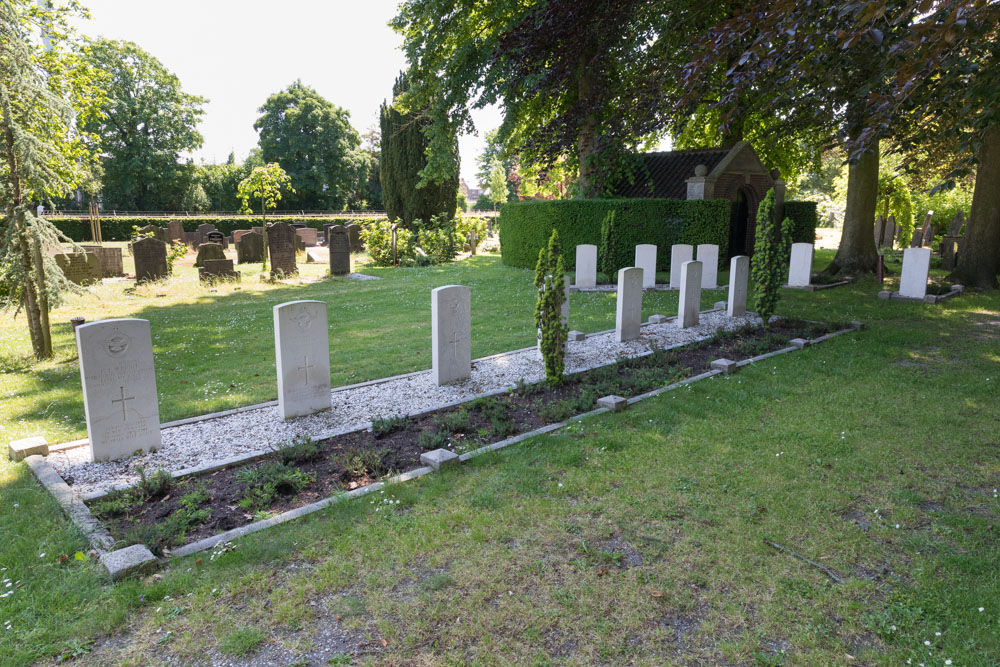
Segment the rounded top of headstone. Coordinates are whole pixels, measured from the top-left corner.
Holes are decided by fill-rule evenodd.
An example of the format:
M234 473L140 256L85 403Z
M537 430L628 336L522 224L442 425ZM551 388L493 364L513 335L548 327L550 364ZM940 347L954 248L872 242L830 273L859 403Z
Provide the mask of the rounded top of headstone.
M708 172L708 167L704 164L700 164L695 167L695 176L702 177L706 176Z
M780 170L777 168L771 170L770 175L774 180L779 180L781 176Z

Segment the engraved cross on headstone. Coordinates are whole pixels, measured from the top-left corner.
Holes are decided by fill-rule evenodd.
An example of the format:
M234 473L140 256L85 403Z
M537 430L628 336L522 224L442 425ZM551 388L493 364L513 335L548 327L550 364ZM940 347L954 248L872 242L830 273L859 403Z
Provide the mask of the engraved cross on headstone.
M448 341L453 347L453 354L456 360L459 358L458 347L461 342L461 337L456 329L452 334Z
M309 369L313 368L313 365L308 362L308 355L304 355L304 360L303 365L298 367L298 370L303 371L305 376L305 384L309 386Z
M112 399L112 404L117 403L121 403L123 412L123 421L127 421L127 407L126 402L131 400L135 400L135 397L124 397L124 387L120 387L120 399Z

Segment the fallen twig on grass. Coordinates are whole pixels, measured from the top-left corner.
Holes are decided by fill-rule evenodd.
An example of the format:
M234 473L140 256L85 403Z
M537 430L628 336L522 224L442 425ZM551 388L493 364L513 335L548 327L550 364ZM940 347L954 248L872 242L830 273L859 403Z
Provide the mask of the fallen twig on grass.
M790 555L807 563L820 570L837 583L845 583L844 579L831 569L781 545L764 538L763 542L767 545L777 550L782 551Z

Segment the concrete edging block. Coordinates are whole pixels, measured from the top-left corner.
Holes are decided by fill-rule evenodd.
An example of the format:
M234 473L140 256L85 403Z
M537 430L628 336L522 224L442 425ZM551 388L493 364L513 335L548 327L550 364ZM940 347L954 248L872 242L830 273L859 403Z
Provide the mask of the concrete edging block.
M43 436L33 436L28 438L23 438L18 440L10 441L8 445L8 458L12 461L17 462L34 455L47 456L49 449L47 441Z
M101 563L106 569L112 582L116 582L131 576L140 576L153 571L159 567L160 562L145 545L137 544L103 554L100 558Z

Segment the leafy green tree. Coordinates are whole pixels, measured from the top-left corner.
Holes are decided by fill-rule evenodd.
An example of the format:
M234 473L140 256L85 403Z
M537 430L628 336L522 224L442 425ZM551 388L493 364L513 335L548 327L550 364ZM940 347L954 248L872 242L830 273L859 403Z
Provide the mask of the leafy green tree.
M60 294L71 287L47 249L67 240L52 224L35 214L37 204L68 195L86 176L90 154L73 119L86 124L102 97L96 74L79 56L79 42L69 22L75 19L76 7L36 3L32 0L11 0L0 3L0 203L3 212L0 221L0 307L24 309L35 359L51 358L53 350L48 310L59 302Z
M262 270L266 270L268 255L266 214L267 209L274 209L281 200L283 191L294 193L290 178L278 163L268 163L267 165L254 167L250 175L240 182L238 188L239 196L243 203L243 212L252 213L251 200L260 200L264 241L264 250L262 262Z
M386 211L390 219L399 220L404 227L410 228L416 220L429 220L440 214L454 217L459 180L459 160L456 136L451 134L446 170L428 173L428 140L425 133L430 127L427 120L418 113L401 113L395 102L382 104L380 115L381 139L381 182ZM399 75L393 89L393 99L397 100L409 88L405 75Z
M361 148L361 138L350 123L350 114L321 96L315 89L296 81L284 90L270 96L259 110L261 114L253 126L258 132L262 159L268 163L279 163L289 175L295 194L283 201L283 208L344 210L352 200L360 183L367 182L370 161Z
M490 192L490 196L494 203L494 211L498 205L507 201L508 185L507 173L502 163L497 159L491 168L488 181L488 185Z
M765 326L769 326L769 321L775 310L780 294L780 289L788 267L792 235L794 224L788 217L780 224L775 221L776 203L774 191L772 188L758 206L756 231L750 278L753 288L755 303L755 310L762 320Z
M539 347L542 354L548 383L555 386L562 384L564 379L565 361L565 348L568 332L568 328L562 320L562 307L565 300L565 270L557 231L553 230L547 246L540 249L534 283L538 291L535 314L535 322L539 335Z
M178 78L167 70L161 62L132 42L98 39L87 46L85 56L92 66L104 73L106 100L101 109L102 113L85 120L81 127L97 138L97 146L104 157L103 202L106 208L141 210L166 210L178 208L193 178L193 169L178 162L180 153L200 148L203 140L196 128L207 99L184 92Z
M510 174L516 167L516 160L505 155L500 136L499 128L486 132L484 149L477 158L477 170L476 174L477 180L481 187L489 188L493 169L498 162L502 165L504 175ZM500 203L510 201L515 195L507 186L505 194Z

